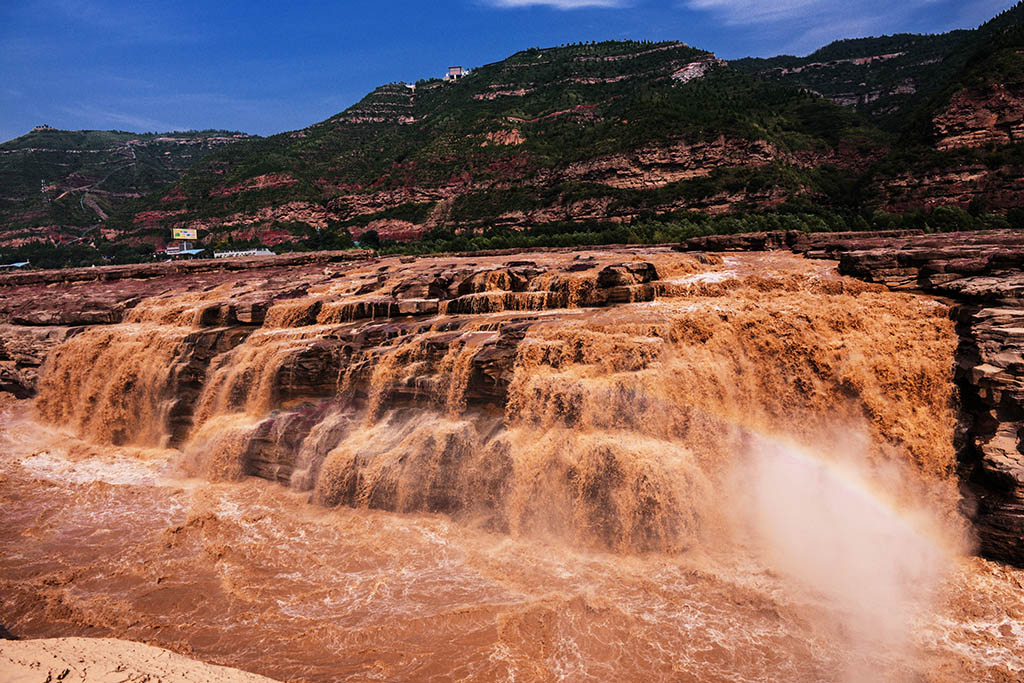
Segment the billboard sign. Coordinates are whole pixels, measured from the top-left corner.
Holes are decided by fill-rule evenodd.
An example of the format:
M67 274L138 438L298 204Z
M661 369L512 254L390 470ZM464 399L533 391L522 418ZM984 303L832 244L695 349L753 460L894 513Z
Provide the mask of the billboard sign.
M172 239L179 240L198 240L197 230L193 229L176 229L172 229Z

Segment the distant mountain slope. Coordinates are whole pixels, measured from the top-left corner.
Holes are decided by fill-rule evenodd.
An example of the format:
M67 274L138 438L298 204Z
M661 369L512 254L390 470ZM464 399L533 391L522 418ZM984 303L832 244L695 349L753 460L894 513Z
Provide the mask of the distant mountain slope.
M1024 2L977 29L932 36L901 35L836 42L805 58L787 57L726 63L708 52L677 42L604 42L525 50L452 81L435 79L381 86L344 112L304 129L264 138L238 139L215 133L194 134L187 142L178 138L38 131L0 147L0 222L9 243L35 238L69 239L110 212L100 232L108 240L161 247L174 227L194 227L205 245L256 243L338 248L351 244L350 235L364 242L422 240L425 248L465 248L514 243L525 230L545 243L572 244L582 240L674 239L689 232L750 229L843 229L932 220L922 214L947 206L935 221L942 228L1005 224L1008 210L1024 206Z
M23 136L0 144L0 224L4 229L3 241L8 244L44 234L58 239L73 237L79 230L101 223L127 200L141 196L178 180L189 167L216 148L249 138L244 134L215 131L157 134L143 134L113 131L66 131L40 126Z
M480 229L590 220L628 220L641 212L693 208L720 212L739 202L761 207L772 206L792 194L820 192L814 168L826 159L837 164L855 163L883 148L885 136L852 113L814 96L733 70L711 54L679 43L614 42L528 50L478 69L456 83L433 80L383 86L343 113L306 129L234 146L204 159L170 192L141 204L128 231L164 234L170 225L187 225L214 233L272 241L290 239L310 226L345 225L356 235L369 226L384 236L408 239L429 230Z
M1020 3L965 36L957 53L946 60L946 67L928 91L909 102L901 119L901 143L877 166L863 183L869 192L885 198L885 207L903 211L919 207L956 206L970 209L974 214L1024 206L1024 3Z
M920 35L904 34L891 36L837 41L805 57L781 56L766 59L748 58L731 62L734 67L769 80L811 90L840 105L854 108L880 120L899 123L898 116L924 96L932 94L971 35L969 30L939 35Z
M731 62L733 67L769 80L813 91L834 102L868 114L882 125L894 129L922 132L918 125L922 108L933 110L949 99L952 90L972 72L977 73L983 56L996 51L996 46L1015 47L1022 45L1019 33L1024 22L1024 3L1019 3L975 30L959 30L937 35L900 34L889 36L842 40L834 42L805 57L781 56L766 59L748 58ZM992 71L988 77L997 80L1020 73L1019 67L1009 70L1003 68Z

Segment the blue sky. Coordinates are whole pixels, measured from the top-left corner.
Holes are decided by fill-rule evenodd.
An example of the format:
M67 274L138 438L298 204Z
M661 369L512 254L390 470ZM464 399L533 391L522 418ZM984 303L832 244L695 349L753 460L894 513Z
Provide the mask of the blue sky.
M237 0L0 0L0 141L13 138L42 123L69 129L97 128L141 131L222 128L267 134L304 127L341 111L381 83L440 75L448 64L474 66L499 60L522 48L591 40L620 39L680 40L727 58L807 53L833 39L898 32L936 32L975 26L1014 4L1012 0L471 0L288 1Z

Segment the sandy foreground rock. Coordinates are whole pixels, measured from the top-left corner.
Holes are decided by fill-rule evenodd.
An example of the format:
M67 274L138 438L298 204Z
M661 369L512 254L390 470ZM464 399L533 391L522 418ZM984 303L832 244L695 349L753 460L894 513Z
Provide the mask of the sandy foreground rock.
M16 641L0 641L0 679L6 683L41 683L45 681L132 682L162 683L203 681L213 683L252 683L271 682L271 679L238 670L193 660L164 649L130 641L73 637Z

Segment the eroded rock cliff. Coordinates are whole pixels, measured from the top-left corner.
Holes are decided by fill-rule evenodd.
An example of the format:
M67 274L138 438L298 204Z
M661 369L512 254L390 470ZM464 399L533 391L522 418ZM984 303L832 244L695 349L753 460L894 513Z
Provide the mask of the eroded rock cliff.
M944 109L936 114L933 121L938 139L936 145L938 149L945 150L960 147L976 147L1006 145L1024 140L1024 83L1002 83L985 87L969 88L958 92Z

